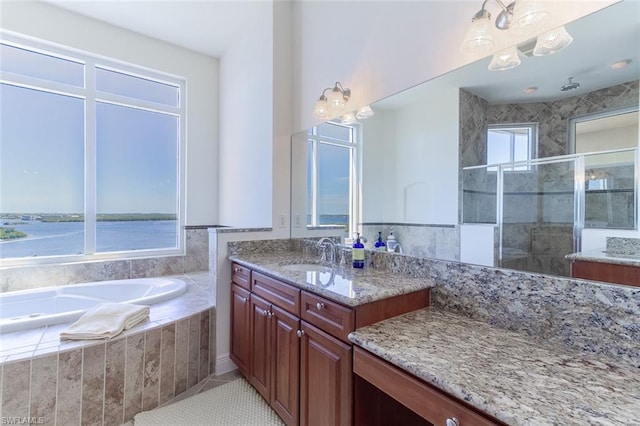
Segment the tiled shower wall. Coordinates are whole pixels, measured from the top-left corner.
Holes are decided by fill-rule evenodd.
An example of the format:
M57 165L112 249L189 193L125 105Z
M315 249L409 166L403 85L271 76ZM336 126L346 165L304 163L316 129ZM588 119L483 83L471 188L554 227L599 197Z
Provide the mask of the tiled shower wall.
M443 260L447 260L456 261L460 260L460 227L456 225L420 224L386 223L362 223L362 235L367 238L366 248L370 249L374 249L374 244L378 236L378 232L382 232L382 236L385 242L390 232L393 231L394 237L402 245L403 253L419 257L437 258Z
M28 419L33 424L70 426L75 425L120 425L132 419L136 413L157 407L186 391L208 376L213 370L214 350L210 350L210 321L214 316L214 310L210 309L161 327L68 351L23 361L5 363L1 367L1 419Z
M15 267L0 269L0 292L4 292L52 286L109 280L176 275L193 272L208 270L208 227L188 227L186 231L185 243L186 255L182 256L170 256L134 259L116 260L61 264Z

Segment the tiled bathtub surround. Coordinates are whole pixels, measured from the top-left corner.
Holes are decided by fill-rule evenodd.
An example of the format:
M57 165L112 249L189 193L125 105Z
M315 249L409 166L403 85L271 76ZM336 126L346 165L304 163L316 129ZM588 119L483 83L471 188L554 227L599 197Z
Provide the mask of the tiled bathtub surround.
M185 240L186 256L171 256L121 260L113 260L88 262L0 268L0 292L6 292L52 286L109 280L162 276L188 273L208 270L208 229L199 227L194 229L186 229L186 236Z
M30 417L44 425L119 425L128 421L138 412L156 407L193 387L212 373L214 351L212 344L215 327L215 311L209 297L209 277L207 272L180 277L189 281L189 291L179 298L152 306L148 322L135 327L116 338L106 341L59 341L58 335L68 324L7 334L0 336L1 414L3 418Z
M436 284L431 290L431 301L434 306L486 322L496 327L524 333L541 340L567 345L585 352L604 355L640 367L640 330L637 325L640 314L640 289L631 287L485 267L475 265L386 253L374 252L366 250L366 268L374 268L389 272L389 280L399 276L431 279ZM301 256L300 242L295 240L271 240L233 243L229 245L229 254L258 253L262 244L271 254L276 250L290 251L292 256Z

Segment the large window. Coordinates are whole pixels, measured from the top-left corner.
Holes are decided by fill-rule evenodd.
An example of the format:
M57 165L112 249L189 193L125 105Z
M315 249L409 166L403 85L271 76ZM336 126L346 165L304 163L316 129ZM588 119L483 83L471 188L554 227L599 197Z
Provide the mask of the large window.
M0 119L0 257L4 263L23 263L77 259L127 257L183 253L182 223L183 217L182 182L184 103L184 80L131 65L6 35L0 43Z
M307 168L307 226L345 226L345 231L355 230L357 205L355 185L357 149L356 131L353 127L327 122L310 129L307 136L308 163Z

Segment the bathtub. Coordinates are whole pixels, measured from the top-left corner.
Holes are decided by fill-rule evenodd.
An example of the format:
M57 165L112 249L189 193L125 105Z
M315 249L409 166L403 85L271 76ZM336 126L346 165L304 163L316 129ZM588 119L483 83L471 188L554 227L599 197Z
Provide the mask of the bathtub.
M90 308L99 303L112 302L151 305L171 299L184 293L187 289L186 283L179 279L163 277L148 278L106 281L44 288L12 292L0 294L0 334L51 325L75 321Z

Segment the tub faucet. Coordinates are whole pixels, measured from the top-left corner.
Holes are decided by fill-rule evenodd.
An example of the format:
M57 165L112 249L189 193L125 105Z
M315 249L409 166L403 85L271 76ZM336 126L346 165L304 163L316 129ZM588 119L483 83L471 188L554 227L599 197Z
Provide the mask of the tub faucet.
M320 249L322 249L322 252L320 261L324 263L328 261L328 262L333 263L335 262L335 258L336 244L331 238L323 237L317 242L316 246ZM329 249L328 260L327 257L326 249L329 245Z

